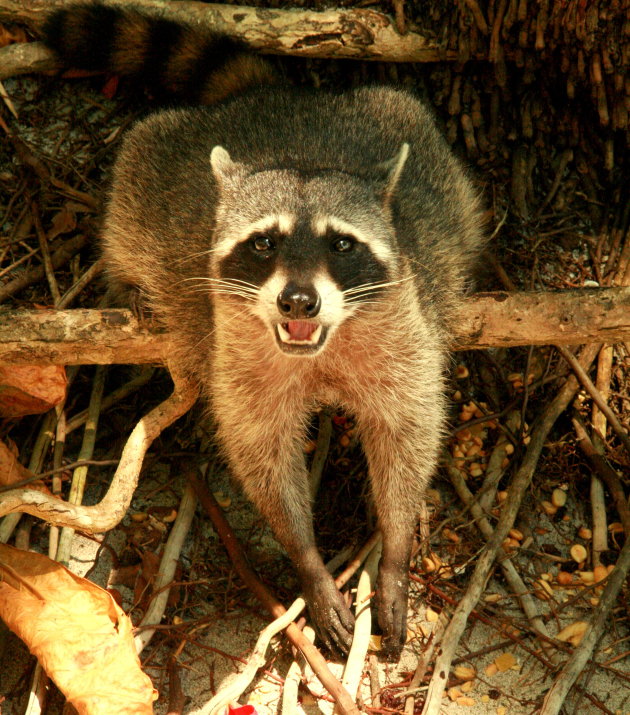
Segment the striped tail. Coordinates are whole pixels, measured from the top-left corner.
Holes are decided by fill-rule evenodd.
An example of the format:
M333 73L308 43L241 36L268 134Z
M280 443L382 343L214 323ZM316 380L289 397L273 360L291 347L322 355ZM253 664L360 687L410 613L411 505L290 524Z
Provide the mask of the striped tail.
M42 40L56 52L65 66L86 70L107 72L129 78L134 85L146 89L157 101L199 104L211 104L256 85L277 83L278 77L269 62L254 54L243 42L217 33L202 31L175 21L145 15L137 10L90 3L80 3L52 12L45 21L42 31Z

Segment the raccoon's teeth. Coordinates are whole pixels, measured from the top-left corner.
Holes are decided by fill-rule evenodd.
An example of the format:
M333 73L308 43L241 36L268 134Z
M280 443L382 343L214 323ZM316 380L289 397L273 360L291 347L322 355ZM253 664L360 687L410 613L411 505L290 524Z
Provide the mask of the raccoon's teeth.
M306 321L291 321L292 325L286 323L277 325L278 334L282 342L297 345L313 345L317 344L320 338L322 330L322 324L315 325Z

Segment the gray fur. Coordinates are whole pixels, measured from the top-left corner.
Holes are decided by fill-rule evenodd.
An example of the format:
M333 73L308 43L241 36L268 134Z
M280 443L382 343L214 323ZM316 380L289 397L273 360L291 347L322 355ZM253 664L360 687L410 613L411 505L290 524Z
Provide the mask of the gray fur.
M310 414L323 403L339 405L354 414L368 461L374 501L384 542L376 600L386 653L397 657L405 637L407 571L418 505L436 465L445 411L443 377L449 340L451 315L466 290L470 270L482 243L478 199L422 103L405 92L382 88L361 88L340 95L270 88L251 91L217 107L158 112L128 132L116 164L103 237L104 256L109 276L115 284L135 287L169 330L180 362L201 385L218 425L218 440L237 480L268 521L296 564L313 617L328 643L347 649L353 619L324 569L316 549L302 444ZM244 286L237 296L215 288L221 278L213 248L257 217L294 210L335 214L387 248L386 270L392 284L374 292L365 304L345 313L321 351L310 358L284 355L254 309L256 290Z

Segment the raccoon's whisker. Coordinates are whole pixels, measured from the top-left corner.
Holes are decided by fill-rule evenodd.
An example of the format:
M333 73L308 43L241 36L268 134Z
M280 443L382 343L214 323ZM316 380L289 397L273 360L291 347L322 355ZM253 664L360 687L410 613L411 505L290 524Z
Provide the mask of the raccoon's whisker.
M256 285L239 279L227 278L201 277L185 279L183 280L190 281L209 282L219 284L238 286L256 293L258 293L260 289Z
M387 281L366 283L346 290L342 293L346 296L367 291L373 291L391 286L398 285L406 281L410 280L415 276L411 276L392 281Z
M176 263L182 263L202 256L211 254L217 250L216 248L211 248L206 250L195 253L190 254L184 257L177 260Z
M189 292L193 293L202 293L210 295L222 294L225 295L231 295L241 297L252 302L255 302L257 297L252 295L252 294L240 292L235 290L224 290L218 289L198 288Z
M230 325L233 321L239 318L243 315L249 312L247 308L244 309L236 313L230 318L222 323L223 327ZM201 344L213 336L217 329L217 326L211 330L196 343L194 347L197 348Z

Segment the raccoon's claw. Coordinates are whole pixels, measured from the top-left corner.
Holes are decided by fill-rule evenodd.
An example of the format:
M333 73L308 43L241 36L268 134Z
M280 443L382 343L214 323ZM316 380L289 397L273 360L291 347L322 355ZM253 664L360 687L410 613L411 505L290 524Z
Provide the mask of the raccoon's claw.
M333 652L342 655L348 653L353 639L354 619L341 594L335 586L334 581L331 579L324 582L319 581L304 587L304 594L315 629L326 647Z
M406 571L402 573L397 570L385 572L382 568L379 573L375 598L377 610L377 620L382 633L381 656L390 661L397 661L400 657L406 638L408 587L408 577Z

